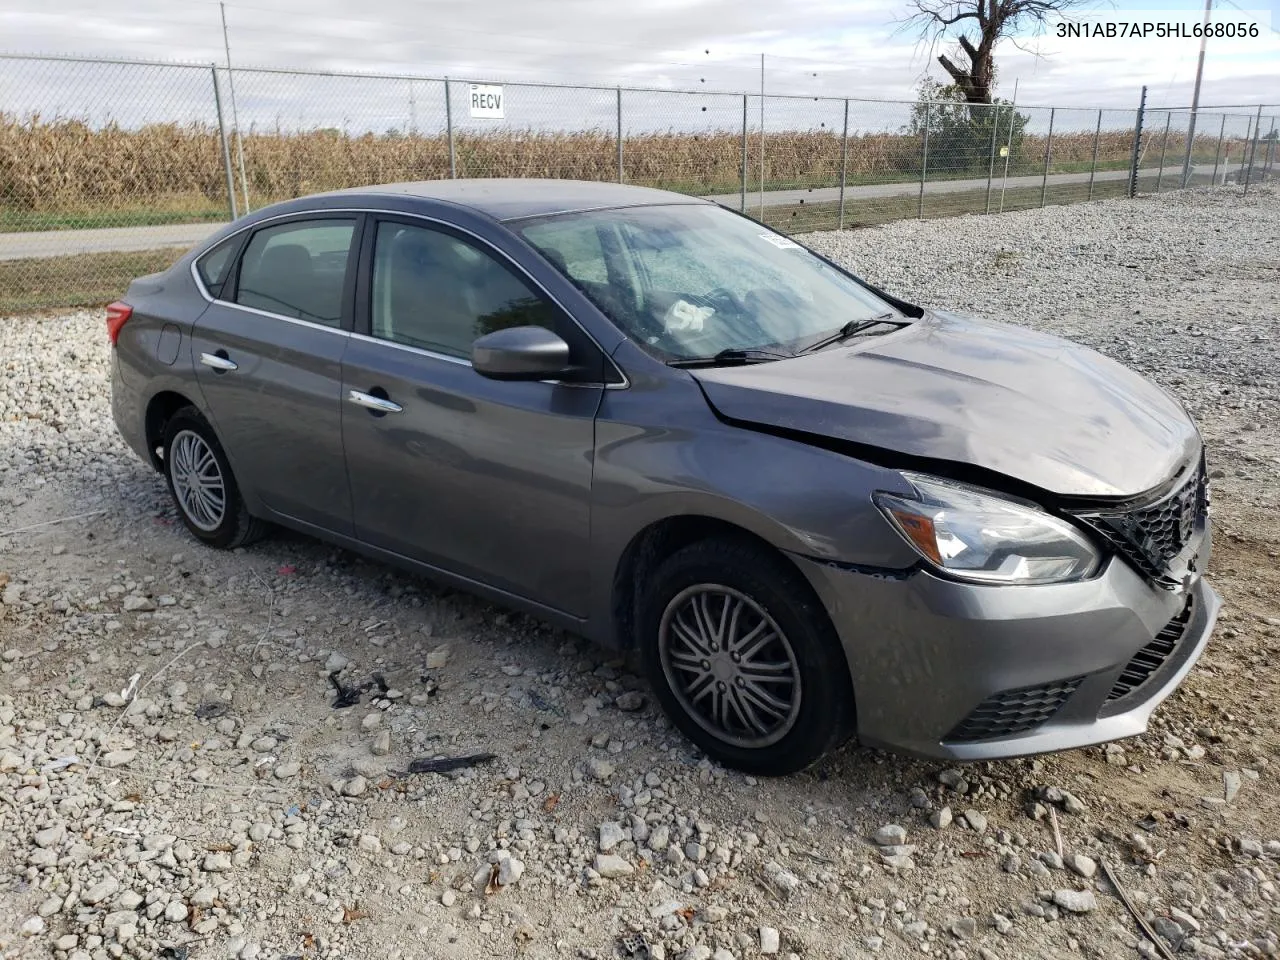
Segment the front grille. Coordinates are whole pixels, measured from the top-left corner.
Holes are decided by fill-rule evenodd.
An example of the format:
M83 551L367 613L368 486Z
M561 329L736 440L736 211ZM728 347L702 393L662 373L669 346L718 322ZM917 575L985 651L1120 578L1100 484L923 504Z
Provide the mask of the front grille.
M1207 472L1202 458L1197 470L1179 487L1152 504L1120 512L1101 512L1080 516L1104 537L1117 551L1146 577L1163 588L1173 590L1181 587L1181 578L1172 575L1170 566L1202 527L1209 510L1209 492Z
M944 740L950 742L969 742L1010 737L1030 730L1049 720L1075 691L1084 678L1076 677L1048 684L1003 691L986 699L965 718Z
M1155 672L1165 664L1177 648L1185 633L1193 612L1193 601L1189 598L1183 610L1166 624L1155 637L1134 656L1114 683L1106 702L1111 703L1126 697L1143 687Z

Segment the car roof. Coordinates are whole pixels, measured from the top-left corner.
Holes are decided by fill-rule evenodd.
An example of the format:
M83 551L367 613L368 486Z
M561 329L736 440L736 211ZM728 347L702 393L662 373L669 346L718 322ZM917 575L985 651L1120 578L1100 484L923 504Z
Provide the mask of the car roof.
M667 204L701 204L709 202L695 197L644 187L602 182L555 179L496 178L492 179L462 179L419 181L367 186L331 192L323 195L330 198L377 195L409 197L437 200L473 209L501 221L610 208Z

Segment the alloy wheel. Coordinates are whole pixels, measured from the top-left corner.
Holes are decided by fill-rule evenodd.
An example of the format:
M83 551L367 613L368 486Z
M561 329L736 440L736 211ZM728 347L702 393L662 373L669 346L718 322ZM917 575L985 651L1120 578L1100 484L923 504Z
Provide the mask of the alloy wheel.
M223 523L226 507L226 486L216 456L203 437L191 430L182 430L173 438L170 447L169 471L176 500L189 521L202 531L213 532Z
M799 665L791 644L772 617L750 597L725 585L702 583L684 589L669 602L660 621L658 642L661 665L669 686L686 713L705 730L725 743L744 748L760 748L776 743L790 731L799 716L802 693Z

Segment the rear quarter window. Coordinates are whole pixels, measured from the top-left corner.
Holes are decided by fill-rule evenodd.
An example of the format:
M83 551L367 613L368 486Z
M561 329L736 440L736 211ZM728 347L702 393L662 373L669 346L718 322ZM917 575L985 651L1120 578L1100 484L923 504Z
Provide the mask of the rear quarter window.
M200 257L196 262L197 271L203 284L209 295L215 298L220 297L234 261L234 255L242 240L242 236L234 236L219 243Z

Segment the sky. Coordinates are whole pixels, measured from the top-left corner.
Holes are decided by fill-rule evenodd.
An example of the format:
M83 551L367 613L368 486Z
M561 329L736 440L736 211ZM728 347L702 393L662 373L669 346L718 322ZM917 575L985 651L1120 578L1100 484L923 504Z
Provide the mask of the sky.
M946 79L932 49L904 20L907 0L614 0L361 0L232 0L225 5L233 64L495 80L581 83L711 91L759 91L763 52L766 93L909 101L922 78ZM1198 48L1196 39L1059 39L1050 32L1006 42L997 50L998 95L1027 104L1134 109L1141 85L1148 84L1150 104L1172 106L1189 104ZM53 53L209 63L225 61L219 5L211 0L132 0L126 7L85 0L6 0L0 12L0 53ZM1202 104L1280 104L1280 0L1233 0L1252 14L1246 17L1227 0L1216 0L1225 18L1261 21L1261 37L1209 41ZM77 100L111 101L110 90L87 70L31 71L26 64L0 60L0 107L75 112ZM330 123L348 94L333 84L237 78L241 105L255 122L321 122L293 104L308 95L325 99ZM1117 0L1094 9L1108 19L1199 21L1203 10L1200 0ZM436 109L434 96L396 90L394 120L357 122L408 127ZM151 78L167 90L206 82L193 74L174 84L166 73ZM726 98L710 98L710 112L736 116L742 108ZM593 115L608 109L608 94L587 96L583 109ZM534 98L526 100L526 112L543 109ZM827 108L813 107L828 122Z

